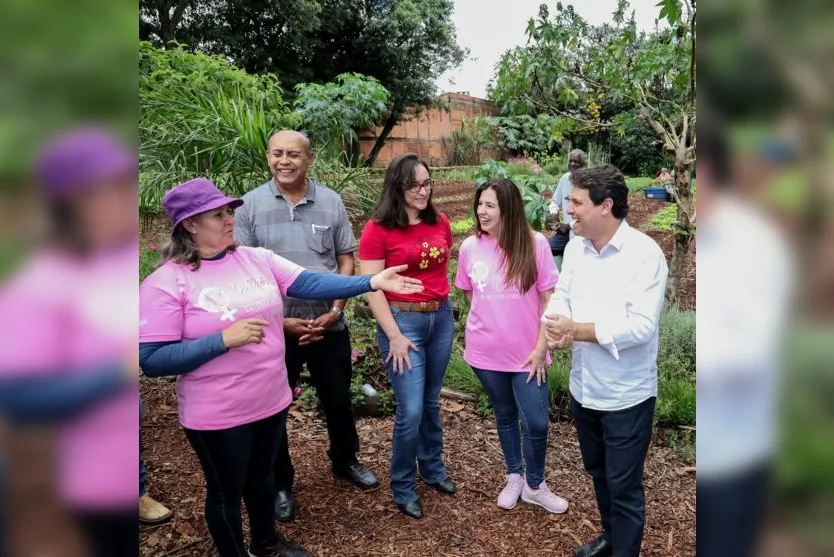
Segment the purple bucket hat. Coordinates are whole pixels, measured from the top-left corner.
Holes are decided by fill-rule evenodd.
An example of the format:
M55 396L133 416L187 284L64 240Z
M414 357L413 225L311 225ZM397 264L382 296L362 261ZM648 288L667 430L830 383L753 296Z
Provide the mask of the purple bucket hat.
M227 205L233 208L243 205L243 200L226 196L207 178L197 178L178 185L167 192L161 202L167 215L174 224L173 230L184 220L189 217Z
M105 127L86 127L76 129L60 135L48 143L41 151L36 161L35 174L47 196L54 199L64 199L80 191L107 184L108 180L123 176L133 176L138 182L138 156L117 139Z

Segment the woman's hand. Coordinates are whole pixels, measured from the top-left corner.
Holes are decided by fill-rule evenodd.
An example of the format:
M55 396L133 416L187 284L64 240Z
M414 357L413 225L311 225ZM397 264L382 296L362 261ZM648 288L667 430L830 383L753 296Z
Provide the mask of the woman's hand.
M536 376L538 386L540 386L546 382L547 376L547 349L537 347L527 358L523 363L522 367L530 365L530 371L528 375L527 382L528 383Z
M390 267L375 275L371 279L371 287L375 290L380 290L400 294L415 294L423 291L422 281L413 278L400 276L398 273L406 270L409 265L402 265L394 267Z
M235 323L223 331L222 336L224 345L229 349L252 343L260 344L265 335L262 329L270 323L262 319L254 318L248 318Z
M406 365L410 371L412 366L408 353L409 349L416 352L420 350L411 341L401 334L389 340L389 353L384 363L386 365L393 360L393 372L402 375L405 371Z

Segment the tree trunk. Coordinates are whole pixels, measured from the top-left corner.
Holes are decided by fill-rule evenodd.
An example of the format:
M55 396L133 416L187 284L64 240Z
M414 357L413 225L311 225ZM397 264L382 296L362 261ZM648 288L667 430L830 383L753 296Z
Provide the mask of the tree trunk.
M387 118L380 134L377 138L376 142L365 162L365 167L371 167L374 163L387 138L400 119L397 115L397 111L392 111Z
M674 233L674 245L670 264L665 296L668 305L679 305L680 300L678 294L680 282L683 276L684 268L693 234L692 227L692 218L694 205L691 191L691 167L682 160L676 157L675 166L675 199L677 203L677 220Z

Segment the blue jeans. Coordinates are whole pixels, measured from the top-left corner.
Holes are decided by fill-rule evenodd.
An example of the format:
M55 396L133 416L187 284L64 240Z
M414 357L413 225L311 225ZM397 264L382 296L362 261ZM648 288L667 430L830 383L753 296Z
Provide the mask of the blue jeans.
M428 483L438 483L448 477L442 457L443 435L439 411L439 398L446 370L451 354L454 332L454 321L450 302L434 312L420 312L404 311L391 307L391 312L402 334L419 348L418 352L409 351L412 369L407 368L402 375L393 372L393 363L389 362L387 369L396 401L396 408L392 447L391 470L391 485L395 503L404 504L417 500L415 488L415 460L419 468L420 477ZM389 351L389 341L384 332L378 328L378 336L383 359L387 358Z
M527 485L533 489L537 489L544 479L544 472L549 421L549 407L548 386L546 380L540 387L534 379L527 383L528 373L490 371L473 368L476 375L483 385L492 405L496 419L499 441L503 452L508 474L516 474L525 475ZM519 417L523 434L523 442L519 429ZM522 460L522 454L526 468L526 475Z

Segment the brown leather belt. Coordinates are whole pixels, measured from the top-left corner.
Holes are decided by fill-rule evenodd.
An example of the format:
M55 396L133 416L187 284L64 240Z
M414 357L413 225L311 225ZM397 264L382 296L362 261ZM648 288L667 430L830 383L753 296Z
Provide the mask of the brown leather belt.
M448 302L448 298L438 301L414 302L405 302L388 300L389 306L399 309L402 311L423 312L435 312L442 308Z

